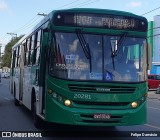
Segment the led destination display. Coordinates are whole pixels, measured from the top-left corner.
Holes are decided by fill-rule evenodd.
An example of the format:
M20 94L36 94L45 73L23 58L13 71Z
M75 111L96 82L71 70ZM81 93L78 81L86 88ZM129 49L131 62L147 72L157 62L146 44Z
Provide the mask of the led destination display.
M57 26L67 26L84 27L100 28L113 29L118 29L123 30L123 29L127 30L140 31L146 31L147 29L147 21L144 19L140 19L132 17L122 16L117 15L97 14L79 13L56 13L54 17L54 24Z

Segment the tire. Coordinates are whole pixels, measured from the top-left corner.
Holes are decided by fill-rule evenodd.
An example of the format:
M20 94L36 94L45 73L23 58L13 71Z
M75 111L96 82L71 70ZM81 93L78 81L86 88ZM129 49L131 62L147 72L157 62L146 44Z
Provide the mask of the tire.
M14 95L13 93L14 97L14 102L15 106L20 106L20 104L18 100L17 100L15 96L16 96L16 89L14 85Z
M20 104L18 100L14 97L14 102L15 106L20 106Z
M33 115L33 119L34 125L37 129L41 129L44 125L44 121L38 116L37 117L36 110L36 102L34 102Z

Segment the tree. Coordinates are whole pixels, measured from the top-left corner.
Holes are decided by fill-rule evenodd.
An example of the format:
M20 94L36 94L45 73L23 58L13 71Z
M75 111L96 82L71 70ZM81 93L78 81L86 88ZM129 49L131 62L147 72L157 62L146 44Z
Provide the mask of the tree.
M10 67L11 61L12 51L12 47L25 35L21 35L21 36L14 38L12 38L10 42L5 46L4 55L2 57L2 67Z

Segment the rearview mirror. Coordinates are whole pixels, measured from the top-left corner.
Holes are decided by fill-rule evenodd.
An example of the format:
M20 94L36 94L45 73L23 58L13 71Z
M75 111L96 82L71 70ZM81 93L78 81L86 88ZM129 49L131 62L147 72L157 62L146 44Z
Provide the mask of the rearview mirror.
M115 55L117 51L118 47L118 40L114 39L111 39L110 42L111 43L112 55Z

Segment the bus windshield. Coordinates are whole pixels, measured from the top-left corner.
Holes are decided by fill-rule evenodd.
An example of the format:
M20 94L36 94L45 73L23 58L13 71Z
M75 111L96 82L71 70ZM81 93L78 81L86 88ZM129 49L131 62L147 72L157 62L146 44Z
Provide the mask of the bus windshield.
M72 80L94 81L93 80L109 82L123 81L128 82L138 82L146 80L146 71L147 67L146 54L146 38L139 38L127 36L123 39L123 43L121 43L121 46L118 46L118 42L122 36L120 35L115 36L111 35L83 34L84 40L90 54L90 58L86 57L86 53L83 46L78 37L76 33L70 33L56 32L53 36L53 41L50 56L49 73L53 76L59 78ZM115 51L116 55L112 56Z

